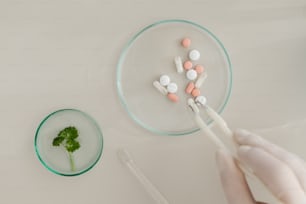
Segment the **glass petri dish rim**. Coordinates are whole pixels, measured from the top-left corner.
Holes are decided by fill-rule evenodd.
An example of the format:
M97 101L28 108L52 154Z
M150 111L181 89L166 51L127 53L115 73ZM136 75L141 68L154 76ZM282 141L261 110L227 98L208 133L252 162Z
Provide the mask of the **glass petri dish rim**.
M139 36L148 30L156 26L169 23L183 23L191 25L196 27L202 30L212 37L220 47L224 53L228 66L228 78L227 93L223 103L217 111L220 115L222 113L229 100L231 94L232 88L232 66L229 55L223 44L213 33L203 26L194 22L188 20L180 19L168 19L164 20L161 20L153 23L143 28L132 37L125 45L120 55L119 60L117 64L116 82L118 95L122 105L127 112L130 117L138 124L142 127L156 134L162 135L173 136L181 136L191 134L196 132L200 130L199 128L196 128L189 130L178 132L161 131L146 124L140 120L129 110L128 105L125 100L122 88L121 81L121 72L124 61L130 47L136 41ZM213 121L209 119L208 125L212 123Z
M65 108L67 109L60 109L53 112L46 116L40 123L35 133L34 144L36 154L39 160L47 170L58 175L65 176L77 176L83 174L93 168L97 163L100 159L103 153L104 140L103 139L103 134L101 130L101 129L97 123L91 116L84 112L79 110L70 108ZM40 155L37 144L37 140L39 136L39 132L44 123L51 117L60 112L64 112L66 111L73 111L77 112L81 114L91 121L98 129L101 140L101 150L100 150L97 158L93 163L83 170L79 172L69 174L60 172L47 165L43 159Z

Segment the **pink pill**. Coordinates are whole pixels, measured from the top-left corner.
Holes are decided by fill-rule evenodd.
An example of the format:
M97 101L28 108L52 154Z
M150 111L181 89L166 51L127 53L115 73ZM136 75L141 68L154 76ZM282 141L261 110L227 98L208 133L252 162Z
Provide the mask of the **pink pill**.
M204 67L201 65L196 65L195 68L196 72L199 74L203 73L204 71Z
M177 95L173 93L168 93L167 95L168 99L172 101L173 102L178 102L179 99Z
M184 62L183 66L185 70L187 70L191 69L193 65L191 61L188 60Z
M190 46L191 42L192 41L188 38L183 38L181 42L181 44L184 48L188 48Z
M200 90L196 88L192 90L191 95L194 97L196 97L200 95Z
M191 94L192 90L195 88L195 84L193 82L189 82L187 86L186 87L185 91L187 94Z

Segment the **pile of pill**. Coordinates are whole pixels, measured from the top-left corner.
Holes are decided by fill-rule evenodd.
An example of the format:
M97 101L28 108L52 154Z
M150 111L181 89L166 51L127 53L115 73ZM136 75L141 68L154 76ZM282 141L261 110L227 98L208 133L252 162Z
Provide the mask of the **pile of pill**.
M204 66L196 62L201 58L200 52L196 49L192 49L188 51L187 57L188 59L183 62L181 57L179 56L174 57L174 62L176 69L177 73L181 74L185 72L186 77L188 81L188 83L185 89L185 93L190 94L195 102L199 105L206 105L206 98L201 95L200 87L201 87L207 77L207 74L204 69ZM154 87L164 95L166 95L170 100L177 103L179 99L176 93L178 90L177 84L170 82L170 77L167 75L162 75L159 80L153 82ZM188 49L191 45L191 38L183 38L181 41L181 46Z
M185 93L192 95L197 104L200 104L205 105L206 101L205 97L201 95L200 89L202 85L207 77L207 73L205 72L204 71L204 66L196 62L200 59L201 55L200 52L196 49L190 49L188 53L188 59L183 63L183 67L186 72L186 77L189 81L185 89ZM185 48L189 48L191 45L191 39L187 38L183 38L181 41L181 45ZM176 67L178 73L182 73L183 72L179 72L180 67L177 62L179 61L180 57L176 56L175 59L174 58Z
M171 81L169 76L167 75L161 75L159 79L159 81L154 81L153 84L156 89L160 91L163 95L167 95L168 99L174 102L177 102L179 98L178 97L176 94L177 90L178 92L178 87L176 83L172 82Z

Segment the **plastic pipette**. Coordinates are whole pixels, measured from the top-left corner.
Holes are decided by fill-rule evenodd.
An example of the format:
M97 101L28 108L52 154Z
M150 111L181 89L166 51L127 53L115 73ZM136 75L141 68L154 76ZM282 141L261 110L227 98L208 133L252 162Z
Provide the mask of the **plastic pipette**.
M166 199L157 189L143 173L137 166L133 160L129 153L126 149L119 149L118 152L118 156L122 163L125 164L130 171L137 179L142 185L149 195L155 200L157 204L169 204L169 203Z

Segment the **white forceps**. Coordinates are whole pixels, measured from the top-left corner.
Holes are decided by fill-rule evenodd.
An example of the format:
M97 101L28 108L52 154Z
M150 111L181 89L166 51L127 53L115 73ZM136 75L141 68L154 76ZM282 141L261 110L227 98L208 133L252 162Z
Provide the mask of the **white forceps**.
M231 129L228 126L226 122L216 111L206 104L204 104L196 103L194 99L190 98L189 98L187 102L189 107L190 107L194 114L194 119L198 126L209 138L219 149L223 149L231 153L233 157L237 159L237 152L232 152L219 138L203 120L200 115L200 111L199 106L201 107L202 106L207 114L215 123L233 144L236 151L237 144L234 142L233 137L233 133ZM244 173L250 178L255 179L256 177L252 171L252 170L248 168L237 160L239 166Z
M203 120L200 115L200 111L197 103L191 98L189 98L187 102L188 102L188 105L194 113L195 121L199 127L214 143L218 148L224 149L228 149L224 144L211 129ZM205 104L204 105L200 104L198 105L202 106L207 114L216 124L228 138L232 140L233 133L228 126L224 119L215 111L212 108Z

